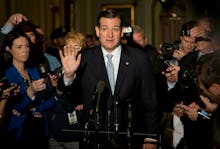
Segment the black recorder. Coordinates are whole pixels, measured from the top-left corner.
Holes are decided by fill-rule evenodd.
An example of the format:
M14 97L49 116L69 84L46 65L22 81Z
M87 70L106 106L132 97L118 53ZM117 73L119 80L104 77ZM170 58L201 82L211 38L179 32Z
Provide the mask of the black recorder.
M4 84L1 86L0 87L0 96L2 96L4 90L8 89L8 90L12 91L18 87L18 85L16 84L10 83L12 84L9 83L6 77L4 77L0 79L0 83Z

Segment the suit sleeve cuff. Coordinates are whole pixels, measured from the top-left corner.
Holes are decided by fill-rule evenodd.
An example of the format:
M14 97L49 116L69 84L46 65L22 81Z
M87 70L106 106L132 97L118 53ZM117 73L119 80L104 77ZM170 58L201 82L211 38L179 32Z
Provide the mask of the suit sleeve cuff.
M66 86L70 86L75 78L76 77L76 73L73 78L69 79L64 75L66 74L62 75L64 76L63 79L65 87Z
M4 34L8 34L11 30L12 32L13 27L9 25L5 24L1 29L1 32Z

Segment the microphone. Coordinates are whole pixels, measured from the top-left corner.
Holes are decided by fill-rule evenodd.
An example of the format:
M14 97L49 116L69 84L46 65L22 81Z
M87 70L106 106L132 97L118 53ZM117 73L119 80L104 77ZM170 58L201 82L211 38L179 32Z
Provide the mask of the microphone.
M92 117L95 109L96 114L95 117L96 115L95 122L95 129L98 130L99 126L99 115L98 113L99 109L100 97L102 92L103 92L105 85L104 81L100 80L100 82L99 80L96 86L95 92L92 96L92 106L89 112L89 117L88 122L85 123L85 134L84 143L85 141L87 145L89 143L88 141L89 135L88 131L90 126L89 126L90 124L89 123L95 120L92 120ZM95 105L95 100L96 102L96 108ZM97 138L97 133L96 136Z
M119 136L119 129L118 114L118 109L119 103L118 98L120 97L116 96L114 98L114 124L115 128L114 126L115 141L117 141Z
M133 136L132 127L132 107L131 103L132 99L129 98L127 101L128 103L128 123L127 130L128 144L128 148L131 149L132 147L132 134Z
M103 92L105 85L104 81L98 81L97 86L96 84L96 88L94 94L93 94L91 99L92 101L92 108L90 110L89 114L90 116L93 115L94 110L95 108L95 104L97 108L97 102L98 102L97 98L101 98L97 96L101 96L99 95ZM96 105L95 103L96 101Z
M130 98L127 100L128 104L128 119L131 123L132 119L132 109L131 102L132 100Z
M96 129L95 138L95 143L96 141L95 146L97 148L99 148L100 144L99 146L99 140L98 142L99 138L99 133L100 125L99 127L100 123L100 119L99 110L100 98L101 94L103 91L105 87L105 82L100 80L101 81L98 81L96 89L97 91L97 97L96 106L95 113L96 111L95 116L95 131Z
M97 91L97 97L96 108L96 112L99 112L99 108L100 100L101 93L102 93L105 87L105 82L101 80L99 81L98 81L96 89Z

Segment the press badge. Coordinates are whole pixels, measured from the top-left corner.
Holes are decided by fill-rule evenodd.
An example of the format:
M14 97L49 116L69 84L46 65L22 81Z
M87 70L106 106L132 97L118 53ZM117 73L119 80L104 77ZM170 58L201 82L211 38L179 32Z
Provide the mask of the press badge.
M69 124L74 124L78 123L76 112L75 110L71 113L67 113L68 115Z

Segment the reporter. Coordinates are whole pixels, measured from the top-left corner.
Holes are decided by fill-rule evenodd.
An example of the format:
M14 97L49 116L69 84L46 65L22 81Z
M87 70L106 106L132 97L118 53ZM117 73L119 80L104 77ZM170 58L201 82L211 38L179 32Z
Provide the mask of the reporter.
M202 57L199 61L197 69L198 71L198 79L200 86L203 90L205 93L206 97L201 97L201 99L209 106L205 109L208 111L212 113L212 134L213 148L218 148L220 147L219 130L219 126L220 110L219 106L220 102L220 71L219 67L220 63L220 50L218 50L206 55ZM213 106L213 103L215 103L218 105ZM217 110L216 108L217 106Z
M30 42L28 37L22 32L14 31L9 32L5 37L4 48L3 50L5 57L7 54L5 75L10 84L11 83L20 84L20 88L19 95L13 98L8 104L8 111L9 113L8 122L5 126L6 130L6 133L11 135L3 145L24 147L25 148L37 148L41 147L43 148L47 148L48 130L46 115L45 111L54 106L56 101L55 97L51 95L44 96L44 99L40 98L36 93L45 89L46 87L44 78L40 78L39 71L38 73L37 68L29 65L29 53L30 49L29 44Z

